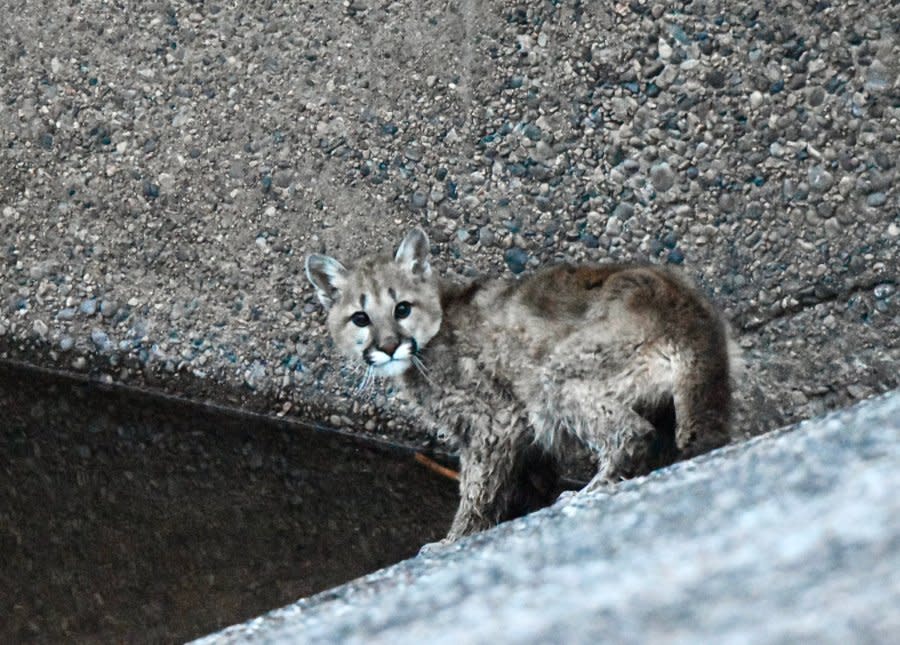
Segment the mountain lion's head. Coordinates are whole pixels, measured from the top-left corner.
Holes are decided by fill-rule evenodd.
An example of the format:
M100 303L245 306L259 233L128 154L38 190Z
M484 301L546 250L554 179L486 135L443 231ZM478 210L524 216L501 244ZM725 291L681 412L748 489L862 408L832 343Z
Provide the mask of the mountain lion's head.
M315 288L319 299L328 312L327 326L338 349L348 357L361 360L377 376L399 376L418 360L417 355L439 330L442 318L438 287L429 263L429 243L425 233L417 228L407 234L393 257L377 257L363 258L351 269L332 257L315 254L308 256L305 263L306 275Z

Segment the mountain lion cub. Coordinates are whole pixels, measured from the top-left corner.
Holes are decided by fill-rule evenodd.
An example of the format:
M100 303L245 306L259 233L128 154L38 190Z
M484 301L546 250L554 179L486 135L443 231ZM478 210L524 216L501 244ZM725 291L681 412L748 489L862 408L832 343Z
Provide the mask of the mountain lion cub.
M507 516L526 455L536 446L552 455L573 435L596 453L600 464L592 485L618 481L642 455L656 429L652 422L666 408L674 410L677 456L684 459L727 443L731 393L726 328L714 307L679 275L662 267L618 264L552 266L520 280L490 280L456 284L433 276L429 260L429 243L424 232L416 228L407 235L393 257L363 257L352 270L329 256L309 255L305 270L328 314L327 325L336 346L345 356L366 366L366 380L373 375L395 377L426 422L456 438L460 447L460 504L446 542L493 526Z

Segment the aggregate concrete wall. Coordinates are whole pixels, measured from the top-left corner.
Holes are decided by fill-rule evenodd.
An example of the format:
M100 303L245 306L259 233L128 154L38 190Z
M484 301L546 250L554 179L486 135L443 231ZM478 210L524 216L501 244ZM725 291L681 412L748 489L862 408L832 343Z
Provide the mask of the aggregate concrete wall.
M748 360L735 435L741 438L898 387L897 253L900 230L896 176L899 152L897 3L710 0L690 2L423 1L315 3L59 2L2 2L0 83L0 356L89 374L106 381L144 385L367 432L403 436L409 425L383 414L387 394L353 395L360 375L337 364L322 330L322 315L300 271L304 254L326 250L345 258L394 244L413 223L428 229L440 270L514 275L557 260L635 260L679 264L726 311Z

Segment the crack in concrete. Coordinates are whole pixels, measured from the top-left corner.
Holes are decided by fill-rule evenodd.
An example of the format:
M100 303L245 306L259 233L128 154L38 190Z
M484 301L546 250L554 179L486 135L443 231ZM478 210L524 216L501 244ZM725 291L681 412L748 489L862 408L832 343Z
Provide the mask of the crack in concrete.
M871 291L879 285L887 283L895 283L896 279L892 276L881 276L862 283L856 283L843 289L833 291L824 296L810 298L808 295L801 296L801 300L795 305L784 307L779 312L768 317L750 321L745 320L753 314L742 314L739 329L743 332L751 332L758 331L779 320L795 316L811 308L843 299L848 299L855 295L867 291Z

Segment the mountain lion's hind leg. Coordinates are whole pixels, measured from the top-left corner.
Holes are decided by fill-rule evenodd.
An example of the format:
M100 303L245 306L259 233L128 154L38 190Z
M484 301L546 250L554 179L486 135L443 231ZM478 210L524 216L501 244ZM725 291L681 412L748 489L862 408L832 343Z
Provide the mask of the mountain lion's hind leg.
M595 488L616 482L633 473L636 466L640 467L645 460L650 437L655 431L654 426L647 420L625 405L614 400L594 399L588 400L566 401L574 412L567 424L568 428L590 447L599 456L599 465L597 473L588 485L588 489Z
M682 370L676 376L674 391L674 399L676 418L675 436L680 458L687 459L729 443L730 383L726 358L715 360L706 360L708 364Z

